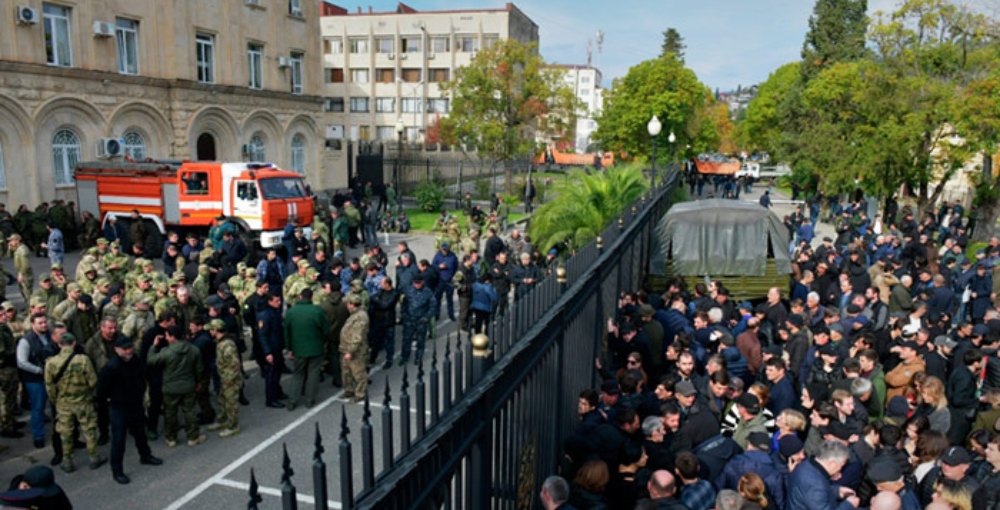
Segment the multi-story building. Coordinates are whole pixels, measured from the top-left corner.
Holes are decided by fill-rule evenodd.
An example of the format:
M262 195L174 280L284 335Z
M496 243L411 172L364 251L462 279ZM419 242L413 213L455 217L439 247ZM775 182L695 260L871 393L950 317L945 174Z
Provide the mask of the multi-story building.
M326 135L330 146L339 147L342 141L397 141L397 125L402 119L403 139L412 142L425 142L425 128L450 112L450 99L443 94L438 85L453 78L455 70L469 64L477 51L501 39L515 39L525 42L538 42L538 26L511 3L500 9L418 11L402 3L393 12L351 11L325 2L321 7L321 32L323 39L323 88Z
M340 155L324 151L324 134L317 120L322 110L320 64L319 5L312 0L19 0L4 3L0 18L0 201L29 204L55 198L74 199L73 167L77 161L97 159L116 147L110 140L122 141L123 155L134 159L261 160L303 173L315 189L343 186L347 176L322 170Z
M571 65L555 65L554 67L564 71L564 83L572 90L582 106L577 115L575 137L572 141L577 153L585 153L592 134L597 128L596 119L603 107L603 90L601 86L602 75L599 70L591 66Z

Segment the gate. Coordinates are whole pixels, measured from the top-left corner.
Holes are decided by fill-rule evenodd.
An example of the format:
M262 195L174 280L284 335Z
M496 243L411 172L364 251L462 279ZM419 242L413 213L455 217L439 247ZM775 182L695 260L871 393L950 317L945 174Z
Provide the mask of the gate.
M562 442L577 422L577 401L580 390L597 387L599 380L593 361L601 351L606 319L615 315L619 293L637 289L646 275L657 224L670 206L669 198L679 179L674 167L661 184L643 196L595 240L565 262L564 268L541 282L492 323L487 336L449 338L443 352L431 351L428 371L421 362L412 388L407 371L393 396L387 383L376 435L366 399L359 445L351 442L346 415L341 418L338 458L341 505L343 509L538 509L538 495L543 479L557 472ZM318 433L313 475L316 508L327 508L326 468L319 455L323 452ZM295 508L295 491L287 469L282 488L284 508ZM257 508L256 482L251 480L251 508ZM375 459L375 444L381 445L381 458ZM394 399L400 411L389 408ZM360 445L360 460L353 451Z

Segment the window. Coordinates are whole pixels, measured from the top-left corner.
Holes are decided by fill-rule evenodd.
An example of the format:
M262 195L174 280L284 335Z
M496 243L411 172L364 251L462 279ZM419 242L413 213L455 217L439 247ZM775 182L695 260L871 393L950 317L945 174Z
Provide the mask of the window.
M449 109L449 99L445 98L441 98L435 99L429 98L427 101L427 109L428 113L448 113Z
M430 82L434 83L445 82L449 81L450 77L450 70L446 68L440 69L429 69L429 74Z
M581 89L580 91L580 95L583 96L589 96L591 92L590 89Z
M442 37L431 37L430 42L431 51L435 53L445 53L450 51L450 38L446 36Z
M466 35L456 36L456 48L458 52L468 53L478 51L478 39L476 36Z
M52 150L54 161L54 166L53 168L56 185L73 185L73 170L78 161L81 159L81 145L78 136L72 131L64 129L59 131L54 135L52 145Z
M131 158L136 161L144 161L146 157L145 138L141 133L134 131L127 131L124 136L124 155Z
M344 98L340 97L329 97L325 99L325 111L330 112L344 112Z
M239 200L246 201L256 201L258 198L258 192L256 184L254 181L237 181L237 196Z
M380 97L376 99L376 112L383 113L395 113L395 98L389 97Z
M324 39L324 50L325 54L343 54L344 51L343 40L340 36L331 38Z
M261 134L256 134L251 137L247 146L246 154L248 161L261 162L266 161L266 150L263 138Z
M590 82L591 81L589 76L582 76L580 79L580 83L583 84L589 84Z
M196 61L198 81L202 83L214 83L214 36L206 34L196 34Z
M0 189L7 190L5 171L3 158L3 154L2 145L0 145Z
M351 97L351 112L362 113L369 112L369 106L370 98L366 97Z
M408 126L405 130L405 140L415 142L419 140L419 128L414 126Z
M358 130L358 139L363 141L367 141L371 139L370 126L366 125L361 126L357 126Z
M422 99L418 98L402 98L402 113L418 113L421 109Z
M376 81L379 83L393 83L395 80L395 70L390 68L380 68L376 70Z
M70 8L49 4L43 4L44 38L46 53L46 62L50 65L68 67L72 65L70 41Z
M116 38L118 54L118 66L120 74L135 75L139 74L138 59L138 21L121 18L116 18Z
M368 44L368 38L349 38L350 51L352 54L369 53Z
M369 83L370 79L369 69L351 69L351 83Z
M401 69L401 76L403 82L410 83L416 83L420 82L421 78L421 69L417 68L412 68L408 69Z
M263 63L263 46L255 43L248 44L249 74L249 87L255 89L259 89L263 88L263 71L262 67Z
M292 198L301 198L306 196L304 184L300 178L266 178L258 180L262 197L267 200L285 199Z
M289 14L296 16L302 16L301 4L301 0L289 0Z
M394 126L376 126L376 139L381 140L388 140L390 141L395 139L395 131Z
M499 34L483 34L483 48L489 48L493 45L499 41Z
M412 36L407 36L402 38L402 42L401 46L403 52L410 53L416 53L421 51L421 37L416 35Z
M291 144L291 168L294 172L305 175L305 160L306 156L305 145L306 147L305 138L302 134L296 134L293 138Z
M304 54L300 52L290 52L290 70L291 92L294 94L303 94L303 64Z
M327 83L344 83L344 70L341 68L326 68L324 74Z
M384 37L382 38L376 38L375 43L376 52L382 54L388 54L394 52L394 38Z
M207 194L209 190L208 185L208 172L185 172L181 177L181 179L184 184L184 193L189 195L194 194L202 195Z

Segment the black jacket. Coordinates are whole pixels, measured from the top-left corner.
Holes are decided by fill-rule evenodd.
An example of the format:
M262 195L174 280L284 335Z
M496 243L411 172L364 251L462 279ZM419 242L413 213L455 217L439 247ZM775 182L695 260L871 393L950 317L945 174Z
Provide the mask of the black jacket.
M690 409L679 430L673 446L675 452L691 451L707 440L720 434L719 421L712 412L702 404L696 402Z
M135 354L129 362L124 362L120 357L114 356L105 364L99 375L97 389L98 401L108 400L111 407L128 411L141 412L143 408L143 401L146 390L146 382L144 376L146 366L144 359Z

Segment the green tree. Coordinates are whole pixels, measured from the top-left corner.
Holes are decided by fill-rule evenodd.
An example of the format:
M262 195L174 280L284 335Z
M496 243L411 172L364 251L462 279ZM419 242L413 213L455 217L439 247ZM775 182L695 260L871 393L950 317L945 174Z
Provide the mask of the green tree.
M866 55L867 9L867 0L817 0L809 21L809 29L806 35L802 51L802 74L806 81L834 63L860 59Z
M471 148L475 148L475 157L480 164L501 163L505 167L507 191L511 189L513 172L512 161L531 157L535 151L535 137L566 137L572 134L579 103L573 92L562 80L563 72L545 62L538 53L536 45L522 43L513 39L506 39L478 52L469 65L456 69L452 81L440 84L442 95L450 96L452 109L449 116L441 119L441 136L448 143L460 143L465 154L472 160Z
M565 180L558 181L551 192L556 196L535 210L529 228L529 232L537 247L545 251L564 242L571 248L580 248L596 236L613 221L648 188L648 180L643 173L642 166L637 164L609 166L605 171L588 173L582 170L572 170Z
M987 241L996 234L996 223L1000 213L1000 176L993 164L994 155L1000 148L1000 69L994 69L989 76L972 82L967 86L963 94L959 116L959 127L973 150L981 151L982 161L982 172L974 178L977 183L973 204L975 216L977 220L973 235L974 240Z
M770 75L768 79L759 87L757 95L749 104L746 110L744 119L736 126L736 137L740 145L745 149L752 152L766 151L776 156L779 152L779 144L783 131L783 124L780 115L781 103L787 99L789 91L799 82L799 62L793 62L780 67Z
M663 57L645 61L633 66L625 76L615 81L605 97L604 109L598 121L598 127L591 139L600 140L603 149L625 154L630 157L648 157L652 147L646 124L656 114L663 126L659 145L660 149L673 149L666 147L666 135L673 130L676 138L675 147L684 147L690 145L693 152L716 151L720 138L718 132L713 132L710 111L714 101L712 91L698 80L694 72L675 59Z
M671 53L679 62L684 62L686 45L684 43L683 38L677 30L671 27L663 32L663 42L661 48L661 58Z

